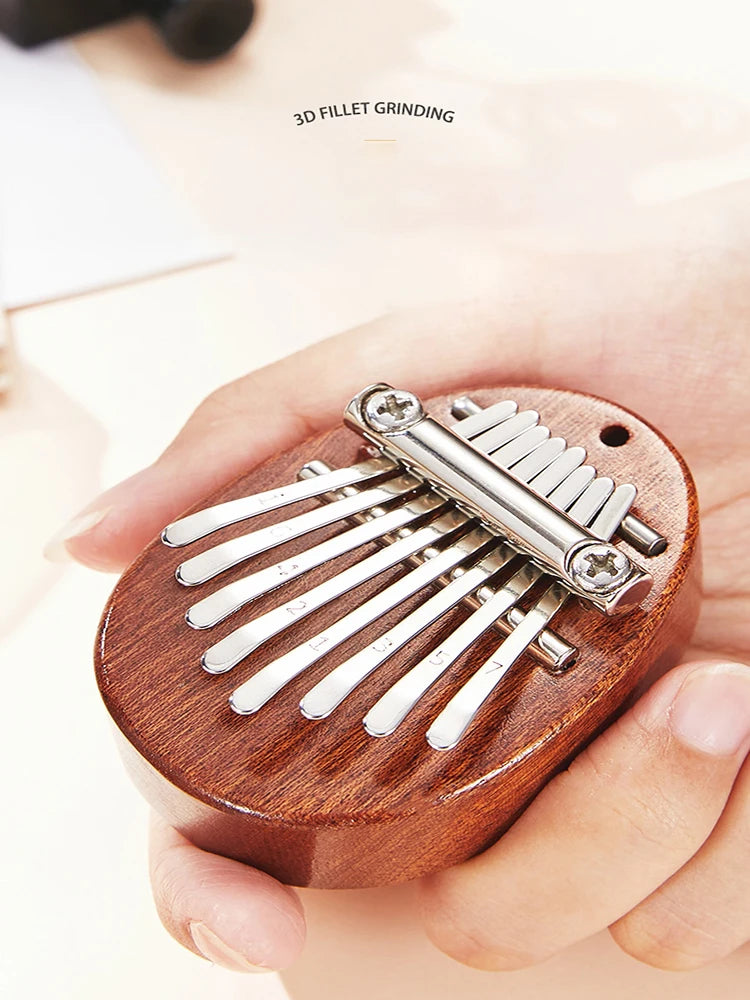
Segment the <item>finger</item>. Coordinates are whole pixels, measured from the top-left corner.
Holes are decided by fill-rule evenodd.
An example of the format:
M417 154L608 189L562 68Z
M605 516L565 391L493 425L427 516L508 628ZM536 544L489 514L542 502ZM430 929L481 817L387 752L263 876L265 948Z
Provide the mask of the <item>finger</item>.
M689 970L725 957L750 940L750 867L748 863L748 848L750 844L750 761L746 761L722 817L706 843L686 865L654 893L609 928L614 938L623 950L649 964L662 969Z
M517 968L537 962L617 921L683 866L700 848L719 818L750 743L750 671L741 664L690 663L671 672L545 788L506 835L483 854L462 865L423 881L423 897L427 932L440 949L468 965L486 969Z
M235 861L213 855L195 847L158 817L153 816L150 844L150 873L155 902L161 921L172 936L185 947L215 963L235 971L266 972L285 968L295 960L302 948L305 936L305 922L301 905L295 893L269 876Z
M383 380L406 386L423 395L496 382L531 381L613 396L634 409L644 409L664 430L705 426L689 418L694 411L709 410L715 380L706 366L716 361L709 344L702 356L699 344L689 367L647 365L656 302L644 299L644 287L661 308L667 299L680 318L659 330L659 352L665 357L689 340L688 317L702 313L694 308L700 293L692 289L691 308L685 317L676 309L674 289L665 291L675 277L650 269L647 280L639 280L630 257L599 262L540 262L526 280L526 290L500 302L405 312L339 335L217 390L198 408L174 442L153 465L103 494L60 532L46 548L49 558L74 558L97 569L120 570L170 521L208 492L271 455L338 421L345 401L370 382ZM631 294L623 310L623 275L630 275ZM748 349L743 337L738 337L735 362ZM722 357L729 357L732 337L727 333ZM712 461L716 462L719 442L713 441ZM679 288L687 282L682 269ZM585 363L581 364L581 348L585 346ZM674 412L683 404L687 413Z
M202 403L164 454L151 466L96 498L47 545L46 554L51 559L73 558L99 570L120 570L171 520L205 494L272 455L339 421L344 402L368 383L384 379L399 383L406 382L419 393L437 393L451 383L476 384L487 342L496 332L461 306L448 315L444 310L408 313L396 319L384 319L332 339L220 388ZM440 352L433 351L435 338L440 341ZM470 349L465 334L471 328Z
M471 386L493 377L487 359L497 358L497 319L462 306L447 310L422 310L385 318L333 338L220 388L201 404L163 455L152 465L99 496L53 538L44 552L54 561L71 557L95 569L120 571L169 521L210 491L272 455L339 421L346 401L368 383L384 380L407 385L418 393L430 395L457 384ZM535 339L532 319L518 319L518 340L526 350L514 352L516 364L504 362L506 377L531 377Z
M207 493L268 457L339 421L345 400L370 382L390 377L398 383L405 377L421 393L439 387L439 375L424 370L416 380L406 376L420 350L421 323L434 332L431 315L420 315L420 319L406 317L394 323L386 319L332 339L218 389L200 405L175 440L153 465L102 494L58 533L48 544L45 554L54 561L71 557L96 569L116 571L124 567L163 526ZM448 343L444 353L446 369L455 371ZM465 368L470 371L472 354L466 353Z

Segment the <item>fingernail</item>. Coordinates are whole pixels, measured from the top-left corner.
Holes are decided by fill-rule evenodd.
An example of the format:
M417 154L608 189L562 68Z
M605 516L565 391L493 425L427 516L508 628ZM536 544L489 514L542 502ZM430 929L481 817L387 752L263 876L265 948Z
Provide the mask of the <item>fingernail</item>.
M696 670L688 676L680 688L672 705L669 721L672 732L684 745L701 752L717 756L733 756L750 742L750 667L736 663L728 663Z
M189 929L194 943L203 956L212 963L233 971L253 973L268 973L274 970L253 963L229 946L216 934L202 922L190 922Z
M68 542L86 533L102 522L113 507L106 508L87 512L79 515L74 518L53 535L44 547L43 554L46 559L53 562L64 562L72 560L67 546Z

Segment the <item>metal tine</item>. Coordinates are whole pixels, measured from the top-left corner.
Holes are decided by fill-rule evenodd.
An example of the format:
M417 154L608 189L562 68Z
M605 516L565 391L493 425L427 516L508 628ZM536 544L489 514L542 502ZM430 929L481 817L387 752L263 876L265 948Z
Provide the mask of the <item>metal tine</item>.
M313 612L421 550L449 539L452 534L464 529L471 519L459 511L450 509L431 522L309 590L236 629L204 652L201 663L208 673L223 673L231 669L263 643Z
M370 645L336 667L302 698L300 707L304 715L313 718L322 718L329 714L374 670L402 646L466 596L488 583L500 567L484 570L485 563L495 565L499 558L494 554L447 586L444 590L377 639ZM490 627L500 616L508 611L520 594L505 587L501 599L494 601L491 597L484 606L493 605L488 622L478 634ZM524 433L517 441L527 438L526 445L516 453L524 459L532 449L539 450L540 431L550 434L546 429L538 427ZM500 564L505 566L514 553L508 548ZM527 471L531 474L538 470L536 466L527 466ZM536 571L528 586L541 575L541 571ZM488 613L483 611L479 620L484 621ZM535 439L530 444L528 436L533 434ZM564 448L565 442L558 438Z
M233 692L230 698L231 708L240 714L251 714L257 711L284 686L327 653L375 620L391 610L454 567L460 565L489 545L497 545L497 538L484 529L478 526L455 543L444 549L309 640L299 645L286 654L269 663Z
M515 415L518 410L517 404L510 400L505 400L484 409L479 409L470 415L459 420L453 427L456 432L465 438L470 440L478 435ZM453 408L454 415L461 410L461 404L466 401L466 396L455 400Z
M468 569L422 605L366 647L346 660L330 672L301 699L300 708L302 714L311 719L325 718L368 676L387 659L477 588L491 580L518 554L508 546L503 545L476 565Z
M377 486L358 492L354 495L219 544L183 562L176 568L177 581L186 586L193 586L203 583L224 571L256 555L361 511L387 503L422 486L422 482L412 475L403 475Z
M497 594L476 611L438 647L422 659L396 682L375 704L364 718L365 729L375 736L389 735L398 726L426 692L465 651L483 634L491 628L497 618L515 605L515 599L505 604L502 587ZM580 494L579 485L583 478L576 474L581 470L573 470L561 485L553 489L551 496L558 495L568 500L567 507L575 503L575 498ZM543 571L528 562L524 568L526 575L522 578L526 584L523 594L542 577ZM590 490L598 497L599 491L591 481L578 502L583 501ZM566 492L563 488L570 479L574 479L574 486ZM525 617L510 634L509 638L515 634L525 621ZM556 461L563 463L564 455ZM537 631L530 641L539 636ZM581 467L585 470L592 467Z
M588 526L615 489L613 480L607 477L597 477L589 485L584 492L568 510L569 516L583 526Z
M585 491L595 478L597 472L592 466L584 465L576 469L548 495L548 499L560 509L567 510L576 499Z
M528 482L548 467L565 452L566 442L564 438L550 438L517 463L512 466L512 471L515 476L523 481Z
M452 663L484 633L537 582L542 573L538 568L527 562L491 598L468 618L438 646L395 682L372 707L362 720L369 735L380 737L391 734L435 682L439 679Z
M388 511L375 508L367 521L302 552L226 585L190 607L186 615L186 621L192 628L203 629L211 627L254 600L269 593L313 569L384 535L398 530L446 505L447 501L435 493L428 493Z
M627 514L637 495L637 488L632 484L627 483L617 486L591 524L589 529L592 533L607 541L611 539Z
M564 605L571 593L562 584L555 582L545 592L536 604L527 613L524 619L503 641L495 651L458 690L428 729L427 742L436 750L449 750L457 744L487 699L528 647L549 624L554 616ZM614 482L606 477L600 477L592 482L569 508L569 515L587 526L594 519L614 489Z
M519 413L472 439L471 443L476 447L486 452L495 450L511 441L530 428L537 425L539 421L539 413L530 409Z
M543 496L549 496L556 487L563 483L571 473L581 466L586 457L586 452L584 448L577 446L567 448L557 460L530 480L529 485L539 494ZM552 439L549 444L558 439Z
M338 489L361 482L396 470L396 464L385 458L378 457L345 468L333 470L324 477L318 477L315 481L296 482L254 495L221 503L186 516L168 525L162 533L162 542L171 547L180 547L191 543L213 532L242 520Z
M549 439L550 435L549 429L543 426L537 425L528 430L512 441L505 445L488 453L498 464L505 468L509 468L521 460L527 457Z
M554 582L535 605L528 611L524 620L503 642L499 647L457 692L429 727L426 738L430 746L437 750L447 750L455 746L467 730L481 706L519 658L565 603L570 593L562 584Z

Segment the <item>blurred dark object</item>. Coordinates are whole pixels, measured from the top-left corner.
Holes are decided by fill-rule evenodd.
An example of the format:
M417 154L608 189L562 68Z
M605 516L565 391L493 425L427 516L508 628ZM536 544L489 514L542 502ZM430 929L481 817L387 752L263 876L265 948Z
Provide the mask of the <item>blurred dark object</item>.
M251 23L254 12L254 0L0 0L0 32L22 47L32 47L51 40L83 31L102 24L134 15L145 15L154 22L168 47L177 55L188 60L210 60L223 55L239 41Z

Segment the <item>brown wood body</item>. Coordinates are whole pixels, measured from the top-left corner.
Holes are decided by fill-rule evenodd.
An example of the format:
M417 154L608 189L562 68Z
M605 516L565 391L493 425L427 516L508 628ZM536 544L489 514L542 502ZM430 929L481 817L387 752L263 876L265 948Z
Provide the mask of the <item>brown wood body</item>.
M259 867L289 884L325 887L358 887L402 881L462 861L491 844L550 779L657 676L676 662L691 633L697 615L700 585L697 504L691 477L674 449L647 424L615 405L573 392L527 387L508 387L471 393L484 406L506 397L538 410L551 432L587 449L588 462L617 482L633 482L640 490L633 511L670 540L666 552L649 560L624 547L653 573L655 586L640 610L611 620L571 600L554 621L554 630L580 649L576 664L564 674L554 675L524 655L497 689L457 748L442 753L428 747L425 730L458 687L500 642L493 629L436 684L392 736L374 740L363 729L362 716L389 685L468 615L465 606L453 610L374 672L326 721L308 721L298 711L299 700L328 670L366 644L436 591L428 588L309 668L254 716L239 717L226 701L231 691L256 670L312 635L407 571L398 566L265 645L224 676L208 676L199 665L202 651L242 623L317 583L376 550L373 542L243 609L209 631L194 631L183 621L187 608L202 596L250 571L247 563L200 587L182 588L173 577L177 563L208 547L316 505L314 501L237 524L184 548L171 550L156 539L122 576L103 615L96 650L96 672L102 696L122 735L121 749L130 774L150 803L196 845ZM263 464L197 505L195 509L293 481L300 467L314 456L340 467L358 459L361 440L342 427ZM253 559L252 571L311 545L308 538ZM626 427L631 437L622 447L608 447L599 440L601 429L612 424ZM428 402L430 411L450 423L450 396ZM333 527L315 533L316 542L340 530Z

